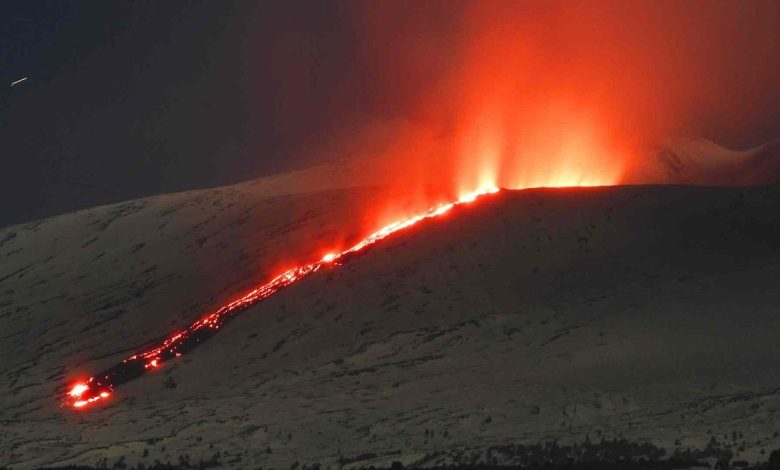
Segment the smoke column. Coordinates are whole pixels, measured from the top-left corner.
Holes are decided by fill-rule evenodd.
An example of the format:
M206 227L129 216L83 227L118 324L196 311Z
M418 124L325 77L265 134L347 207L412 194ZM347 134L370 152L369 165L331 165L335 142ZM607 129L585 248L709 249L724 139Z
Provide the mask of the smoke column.
M419 195L422 205L490 183L509 188L650 182L642 171L653 145L664 137L677 134L699 135L733 147L750 147L780 135L778 76L780 61L780 3L768 1L634 1L539 1L478 1L472 2L361 2L349 4L345 16L357 46L342 79L331 92L328 134L321 139L323 152L311 151L314 163L333 158L356 158L371 162L368 178L380 179Z

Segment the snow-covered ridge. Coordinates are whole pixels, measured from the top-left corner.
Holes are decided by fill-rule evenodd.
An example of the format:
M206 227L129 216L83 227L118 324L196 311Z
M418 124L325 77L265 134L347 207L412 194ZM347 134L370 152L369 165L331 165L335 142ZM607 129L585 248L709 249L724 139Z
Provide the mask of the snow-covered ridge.
M656 154L657 162L668 183L731 186L744 186L770 184L780 182L780 138L748 150L731 150L705 139L697 137L680 137L664 141Z

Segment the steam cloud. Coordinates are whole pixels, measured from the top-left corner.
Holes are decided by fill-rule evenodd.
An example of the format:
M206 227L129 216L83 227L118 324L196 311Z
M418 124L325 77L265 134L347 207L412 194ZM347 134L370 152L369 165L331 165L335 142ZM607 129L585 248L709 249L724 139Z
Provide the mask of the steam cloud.
M370 158L377 173L400 184L440 186L456 192L470 190L489 180L506 187L594 184L641 181L651 147L664 137L677 134L701 135L731 147L750 147L780 135L778 72L780 65L780 6L775 2L739 1L550 2L481 1L477 2L373 2L350 4L347 16L358 47L345 79L333 90L329 105L332 120L347 124L333 127L320 152L312 154Z

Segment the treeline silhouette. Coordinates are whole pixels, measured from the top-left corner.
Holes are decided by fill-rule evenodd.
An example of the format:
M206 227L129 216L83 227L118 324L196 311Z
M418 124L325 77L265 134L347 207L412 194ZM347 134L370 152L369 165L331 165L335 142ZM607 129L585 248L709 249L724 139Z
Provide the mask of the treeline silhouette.
M723 447L714 439L702 450L691 449L677 450L670 454L664 449L648 443L633 443L624 439L606 440L594 443L587 439L583 444L561 445L555 442L545 444L494 446L478 451L455 450L434 452L417 461L414 465L406 466L396 460L388 467L378 467L371 465L361 465L360 462L378 458L377 454L364 454L353 457L342 457L335 466L322 466L316 463L312 464L293 463L288 470L338 470L346 467L356 470L414 470L418 469L435 470L664 470L702 468L721 470L780 470L780 449L773 450L766 462L751 465L741 460L734 460L730 449ZM100 460L96 466L75 465L56 467L42 467L38 470L89 470L106 469L129 470L188 470L220 468L225 464L242 468L262 469L262 465L255 465L237 461L222 462L218 453L210 459L194 462L186 455L181 455L176 463L155 461L151 464L140 464L130 467L122 457L110 464L107 459ZM453 463L443 465L433 463L443 460Z

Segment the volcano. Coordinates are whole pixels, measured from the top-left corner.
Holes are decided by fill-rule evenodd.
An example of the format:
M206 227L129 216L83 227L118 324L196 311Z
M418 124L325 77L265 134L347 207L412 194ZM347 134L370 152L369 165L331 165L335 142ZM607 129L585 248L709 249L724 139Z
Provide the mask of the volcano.
M223 468L290 467L296 464L349 467L487 462L518 465L517 446L567 445L592 441L632 443L638 449L664 449L667 456L697 452L706 457L760 462L780 444L780 389L777 308L780 301L780 189L776 187L633 186L504 190L398 232L335 269L314 273L244 311L201 347L127 384L86 412L59 406L69 386L148 348L274 275L307 260L324 259L332 248L346 248L365 234L353 206L381 206L388 196L405 197L384 187L356 184L345 168L328 178L318 177L334 168L319 168L220 188L156 196L3 228L0 232L0 279L2 436L0 462L19 469L45 466L217 462Z

